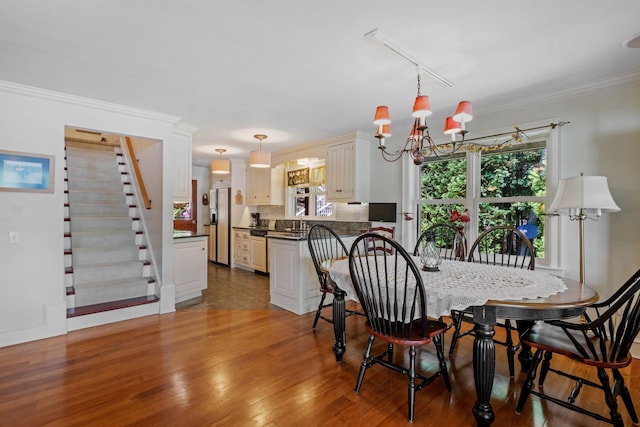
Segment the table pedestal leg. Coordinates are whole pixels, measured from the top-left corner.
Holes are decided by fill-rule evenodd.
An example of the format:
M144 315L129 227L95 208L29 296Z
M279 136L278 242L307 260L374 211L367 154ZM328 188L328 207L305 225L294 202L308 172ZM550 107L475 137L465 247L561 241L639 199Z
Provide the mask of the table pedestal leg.
M332 305L333 313L333 323L335 339L333 350L337 362L341 362L346 348L345 341L345 292L336 287L333 293L334 300Z
M478 306L473 308L475 325L474 327L475 333L473 357L474 380L477 396L477 400L474 405L473 410L473 414L476 420L478 426L490 426L494 419L494 414L490 402L490 398L493 385L495 370L495 345L493 340L496 317L496 312L489 307Z

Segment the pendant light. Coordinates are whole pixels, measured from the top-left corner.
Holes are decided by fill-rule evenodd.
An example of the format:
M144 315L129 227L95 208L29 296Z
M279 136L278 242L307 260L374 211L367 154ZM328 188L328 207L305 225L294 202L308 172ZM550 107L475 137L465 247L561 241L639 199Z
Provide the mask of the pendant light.
M254 138L258 139L260 144L258 151L250 151L250 167L261 168L271 168L271 152L262 151L261 146L262 140L266 139L268 135L260 134L255 134Z
M212 174L230 174L230 162L221 158L222 154L228 150L224 149L216 149L215 151L219 153L219 159L213 160L211 164L211 168Z

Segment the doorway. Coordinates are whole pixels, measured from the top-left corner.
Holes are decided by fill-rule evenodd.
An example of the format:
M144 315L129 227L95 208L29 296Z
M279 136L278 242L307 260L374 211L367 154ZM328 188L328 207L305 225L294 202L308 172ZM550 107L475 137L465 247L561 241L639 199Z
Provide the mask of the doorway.
M195 234L197 230L197 220L198 216L197 207L197 180L191 180L191 190L192 194L191 198L191 202L174 202L173 207L173 219L174 217L173 226L174 230L189 231Z

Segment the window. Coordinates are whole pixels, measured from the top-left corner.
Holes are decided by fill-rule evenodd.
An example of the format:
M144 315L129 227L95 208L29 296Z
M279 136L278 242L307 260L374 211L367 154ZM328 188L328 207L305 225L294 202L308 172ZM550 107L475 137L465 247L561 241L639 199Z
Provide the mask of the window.
M288 194L285 209L288 217L320 217L324 218L333 216L334 212L332 204L327 201L326 195L325 172L325 163L324 159L312 158L305 158L289 161L286 165L287 172Z
M539 140L521 144L510 148L480 153L462 152L446 159L438 158L427 159L421 168L419 213L420 217L420 231L435 223L449 222L450 213L454 210L467 210L472 220L465 230L470 243L483 230L490 226L501 225L509 225L519 227L531 239L536 251L536 257L544 261L545 257L545 223L543 215L547 184L547 140Z
M325 183L317 186L299 187L294 187L294 216L330 217L333 213L332 204L326 200L326 192Z

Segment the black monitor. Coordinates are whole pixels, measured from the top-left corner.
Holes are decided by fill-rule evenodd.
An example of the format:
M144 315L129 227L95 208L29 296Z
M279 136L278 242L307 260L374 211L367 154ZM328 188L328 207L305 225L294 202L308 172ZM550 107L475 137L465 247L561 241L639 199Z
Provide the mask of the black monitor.
M368 208L368 220L375 222L396 222L396 203L369 203Z

